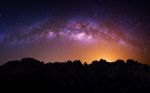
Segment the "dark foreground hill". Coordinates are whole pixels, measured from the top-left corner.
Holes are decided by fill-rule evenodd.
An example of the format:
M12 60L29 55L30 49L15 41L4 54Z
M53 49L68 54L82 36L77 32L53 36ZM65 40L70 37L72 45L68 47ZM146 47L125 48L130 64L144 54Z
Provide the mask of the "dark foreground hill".
M30 58L26 58L19 61L12 61L5 64L0 67L0 89L1 93L24 93L22 92L30 93L34 93L38 92L43 93L150 93L150 67L149 65L141 64L135 61L131 60L127 60L127 62L125 62L121 60L119 60L113 63L106 62L106 61L101 59L100 61L94 61L90 64L83 64L79 61L75 61L73 62L69 61L64 63L51 63L45 64L34 59Z

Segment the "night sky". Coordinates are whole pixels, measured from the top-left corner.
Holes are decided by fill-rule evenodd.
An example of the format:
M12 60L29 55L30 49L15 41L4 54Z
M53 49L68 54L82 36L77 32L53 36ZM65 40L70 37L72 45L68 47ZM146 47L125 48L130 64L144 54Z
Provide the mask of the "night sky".
M0 65L10 60L14 60L23 58L28 57L32 57L42 61L48 62L63 61L79 59L83 62L90 62L93 60L98 60L102 58L108 61L114 61L118 59L124 59L122 60L132 59L137 60L142 63L150 63L150 8L148 0L72 0L68 1L62 0L43 0L39 1L35 0L12 0L10 1L6 0L2 0L0 3Z

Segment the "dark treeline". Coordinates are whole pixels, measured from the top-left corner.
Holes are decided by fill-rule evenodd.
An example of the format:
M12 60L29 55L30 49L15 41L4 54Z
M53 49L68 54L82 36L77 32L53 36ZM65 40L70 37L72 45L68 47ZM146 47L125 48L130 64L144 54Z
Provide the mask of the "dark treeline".
M34 59L30 58L25 58L20 61L11 61L1 66L0 67L0 91L6 91L0 93L6 93L10 92L21 93L25 92L28 93L32 92L34 93L38 92L45 93L95 93L150 93L150 66L145 64L142 64L130 59L125 62L122 60L117 60L116 62L110 63L105 60L101 59L100 61L94 61L90 64L82 64L80 60L64 62L65 63L60 63L58 62L54 63L50 63L44 64L44 63Z

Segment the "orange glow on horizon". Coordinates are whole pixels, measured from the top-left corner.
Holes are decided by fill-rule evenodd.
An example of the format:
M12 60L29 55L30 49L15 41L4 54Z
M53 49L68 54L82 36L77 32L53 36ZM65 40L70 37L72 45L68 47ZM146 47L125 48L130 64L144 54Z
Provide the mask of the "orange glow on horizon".
M45 57L40 59L44 59L48 61L47 62L51 61L52 62L61 62L71 60L71 61L76 60L80 60L84 63L85 62L90 63L95 60L105 59L106 60L109 62L113 62L119 59L125 60L130 59L140 60L141 62L142 58L140 58L137 54L135 49L130 47L129 49L127 46L118 45L118 44L114 42L110 42L110 40L108 44L105 40L105 42L91 44L91 45L78 44L76 45L77 44L70 45L66 50L66 47L64 47L60 50L59 48L58 50L58 54L56 51L55 53L57 54L49 54L49 52L46 54L42 56Z

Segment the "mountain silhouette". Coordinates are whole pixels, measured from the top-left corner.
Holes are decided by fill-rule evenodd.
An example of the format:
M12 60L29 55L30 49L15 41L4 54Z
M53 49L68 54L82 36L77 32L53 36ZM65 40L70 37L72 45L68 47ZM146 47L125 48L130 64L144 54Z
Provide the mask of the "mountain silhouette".
M37 93L35 92L50 93L59 93L57 92L66 93L150 93L150 66L145 64L138 63L138 62L131 59L130 59L125 62L122 60L118 60L112 63L107 62L106 60L102 59L98 61L94 61L90 64L85 64L87 63L82 64L80 60L70 61L61 63L57 62L53 63L48 63L46 64L35 59L31 58L23 58L22 60L10 61L0 67L0 91L5 91L2 93L8 93L12 92L17 93L28 92L32 92Z

